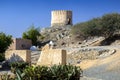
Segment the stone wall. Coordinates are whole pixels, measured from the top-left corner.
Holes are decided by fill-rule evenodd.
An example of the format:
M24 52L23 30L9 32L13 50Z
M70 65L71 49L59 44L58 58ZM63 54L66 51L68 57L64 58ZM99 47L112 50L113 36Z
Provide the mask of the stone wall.
M50 49L42 51L41 50L41 54L39 59L37 63L37 65L43 65L50 66L56 64L66 64L66 50L58 49Z
M72 11L62 10L54 10L56 11L52 11L51 14L51 26L59 26L72 25Z
M20 50L31 49L29 48L33 45L32 44L31 40L18 38L14 38L13 41L13 42L10 46L8 50Z
M31 61L31 51L29 50L9 50L5 52L5 59L9 62L22 61L24 61L30 63Z

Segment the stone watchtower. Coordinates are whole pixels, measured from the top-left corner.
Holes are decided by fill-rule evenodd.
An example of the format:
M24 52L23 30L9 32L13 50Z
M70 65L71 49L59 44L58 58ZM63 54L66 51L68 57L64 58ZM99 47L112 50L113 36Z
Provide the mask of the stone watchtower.
M52 11L51 14L51 24L52 28L54 26L59 26L72 25L72 11L64 10L54 10L56 11Z

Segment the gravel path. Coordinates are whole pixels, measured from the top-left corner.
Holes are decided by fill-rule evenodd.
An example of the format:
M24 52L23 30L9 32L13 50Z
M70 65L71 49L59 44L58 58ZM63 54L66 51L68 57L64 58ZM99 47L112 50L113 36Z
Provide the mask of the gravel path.
M118 70L108 71L104 68L108 65L106 64L107 65L97 66L99 67L94 67L87 69L82 72L84 72L83 75L89 77L89 78L85 79L84 78L80 80L120 80L120 69ZM91 77L95 78L94 79L90 79L90 78Z

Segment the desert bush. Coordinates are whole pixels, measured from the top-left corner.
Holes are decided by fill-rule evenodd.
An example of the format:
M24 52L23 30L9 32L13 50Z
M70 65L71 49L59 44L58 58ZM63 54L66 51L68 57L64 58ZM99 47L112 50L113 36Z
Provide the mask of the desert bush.
M51 75L52 73L51 80L79 80L81 73L82 75L82 70L78 67L70 65L55 65L51 67L50 70Z
M30 66L26 67L23 71L23 72L19 70L16 70L16 79L18 79L18 78L22 80L79 80L82 73L82 70L78 67L70 65L55 65L50 67L42 66L35 66L37 67Z
M11 70L14 74L15 72L15 70L18 69L21 71L24 69L26 68L24 67L26 67L30 64L26 62L13 62L11 63L10 64Z
M115 36L113 35L116 34L117 31L119 34L120 26L120 14L116 13L111 13L113 14L106 14L102 16L101 21L101 26L102 24L101 28L102 26L101 31L102 29L101 33L103 37L104 35L106 38L111 37Z
M72 27L71 32L73 35L82 36L86 38L93 36L102 36L106 38L112 37L113 36L117 33L119 33L120 27L120 14L116 13L111 13L113 14L106 14L101 17L92 19L88 21L76 24Z
M29 79L34 80L48 80L50 77L49 67L43 66L38 66L36 67L30 66L24 69L26 70L22 71L25 73L25 79L27 80L31 80Z
M100 34L100 30L101 28L100 23L101 19L99 18L95 18L91 20L86 22L80 23L77 24L72 27L71 32L72 34L78 36L83 36L81 37L86 38L92 36L99 36Z

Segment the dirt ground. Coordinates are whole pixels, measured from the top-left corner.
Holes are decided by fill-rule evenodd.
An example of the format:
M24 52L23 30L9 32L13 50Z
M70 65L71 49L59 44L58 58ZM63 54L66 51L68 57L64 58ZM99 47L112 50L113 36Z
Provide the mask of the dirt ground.
M83 69L84 74L83 72L83 75L84 77L80 80L120 80L120 49L118 49L120 48L116 49L116 53L110 56L103 59L89 60L85 60L83 61L79 64L76 65L79 66Z

